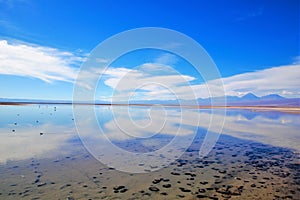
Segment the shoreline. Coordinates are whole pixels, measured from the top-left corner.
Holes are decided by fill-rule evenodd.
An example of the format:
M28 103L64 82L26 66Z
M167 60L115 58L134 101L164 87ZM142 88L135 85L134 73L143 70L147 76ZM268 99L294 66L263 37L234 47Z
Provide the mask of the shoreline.
M159 104L112 104L106 103L108 104L102 103L81 103L61 102L0 102L0 106L12 106L33 105L73 105L94 106L146 106L144 107L151 106L159 106L174 107L178 107L196 109L237 109L250 110L256 112L273 111L282 112L296 114L300 114L300 107L294 106L276 106L272 105L268 106L269 105L256 106L258 105L252 106L248 105L242 106L239 105L235 106L231 105L223 106L219 106L197 105L177 105L163 104L165 105Z

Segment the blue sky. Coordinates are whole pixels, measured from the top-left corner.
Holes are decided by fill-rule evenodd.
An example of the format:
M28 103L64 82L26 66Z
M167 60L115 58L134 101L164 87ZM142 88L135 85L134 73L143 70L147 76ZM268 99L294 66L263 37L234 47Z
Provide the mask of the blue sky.
M288 97L300 97L298 81L300 77L299 60L299 0L277 0L211 1L148 0L138 1L131 0L109 1L67 1L45 0L41 1L27 0L0 0L0 98L68 99L72 99L73 84L80 65L92 49L102 41L115 34L130 29L142 27L162 27L176 30L185 34L194 39L204 47L218 67L223 78L228 95L242 95L248 92L252 92L259 96L271 93L276 93ZM125 72L117 75L113 72L107 75L106 83L103 88L96 91L98 96L109 96L114 87L111 83L124 75L130 68L156 62L162 57L169 57L161 52L144 53L131 57L131 60L144 56L140 63L130 62L131 67L121 63L116 68L118 72ZM177 58L175 62L164 63L179 70L183 74L189 77L195 88L201 89L201 82L193 71L184 66L183 61ZM161 76L156 74L152 76Z

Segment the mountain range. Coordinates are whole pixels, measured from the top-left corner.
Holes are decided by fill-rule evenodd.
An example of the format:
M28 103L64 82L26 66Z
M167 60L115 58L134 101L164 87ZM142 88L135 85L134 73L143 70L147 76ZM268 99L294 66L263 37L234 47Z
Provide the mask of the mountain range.
M229 105L236 106L287 106L300 106L300 98L286 98L281 96L277 94L271 94L264 96L259 97L251 93L247 93L246 95L240 97L234 96L218 97L214 98L214 104L219 105L225 102L223 101L226 100L226 105L231 106ZM211 103L211 99L209 98L205 98L207 99L198 99L199 106L200 105L210 105Z
M271 94L264 96L259 97L251 93L247 93L246 95L240 97L236 96L229 96L217 97L213 98L214 106L223 105L225 101L227 106L295 106L300 107L300 98L286 98L281 96L277 94ZM148 104L177 105L181 104L184 105L190 105L195 104L195 101L180 100L135 100L133 101L129 101L129 104ZM31 103L40 103L44 104L48 103L53 104L57 103L58 104L70 104L73 102L70 100L49 100L27 99L16 99L0 98L0 102L6 102L10 103L14 102ZM210 98L199 98L196 102L201 106L210 106L212 103ZM98 104L110 104L111 102L96 100L95 103ZM79 102L82 103L92 103L90 102ZM117 102L121 104L123 102Z
M240 97L236 96L229 96L217 97L213 98L213 101L215 106L224 105L224 103L228 106L300 106L300 98L286 98L281 96L277 94L271 94L264 96L259 97L251 93L247 93L246 95ZM184 105L190 105L195 104L195 101L181 100L182 101L176 100L150 100L148 101L130 101L130 104L156 104L177 105L179 104ZM201 106L208 106L212 105L211 98L200 98L198 99L197 99L196 103Z

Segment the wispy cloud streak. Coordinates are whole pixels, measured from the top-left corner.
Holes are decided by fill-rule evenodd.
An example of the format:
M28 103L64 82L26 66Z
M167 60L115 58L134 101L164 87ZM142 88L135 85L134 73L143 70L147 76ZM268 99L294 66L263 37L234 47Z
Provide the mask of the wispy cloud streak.
M78 70L77 66L84 60L83 57L77 56L72 53L66 51L62 51L54 48L47 47L30 44L20 43L10 43L6 40L0 40L0 74L20 76L35 78L39 79L46 82L61 81L69 82L73 82L77 76Z

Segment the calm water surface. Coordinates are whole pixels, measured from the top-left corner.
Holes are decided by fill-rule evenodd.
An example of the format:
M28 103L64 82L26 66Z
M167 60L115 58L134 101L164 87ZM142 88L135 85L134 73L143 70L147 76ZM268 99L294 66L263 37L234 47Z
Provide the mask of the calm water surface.
M299 199L300 189L299 157L300 147L299 123L300 115L275 112L255 112L243 110L226 110L226 117L221 111L152 107L118 107L100 106L95 108L97 123L82 105L82 115L76 119L77 125L84 128L79 128L80 134L77 134L71 106L65 105L30 105L26 106L0 106L0 199L189 199ZM207 155L198 156L203 146L210 150ZM111 148L104 142L109 140L115 148ZM222 134L216 134L223 127ZM215 123L210 123L213 117Z

